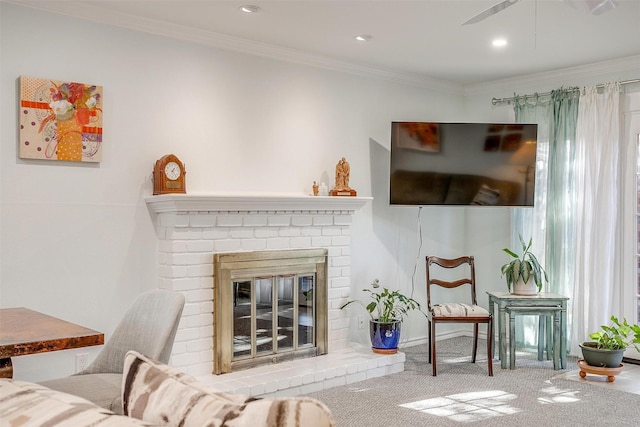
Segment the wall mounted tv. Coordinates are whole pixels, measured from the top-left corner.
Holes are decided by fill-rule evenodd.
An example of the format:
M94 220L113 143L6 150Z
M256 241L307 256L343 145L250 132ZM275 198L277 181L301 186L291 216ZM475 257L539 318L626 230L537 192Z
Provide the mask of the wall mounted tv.
M391 137L390 182L390 204L397 205L533 206L534 199L537 125L514 123L455 123L433 122L392 122Z

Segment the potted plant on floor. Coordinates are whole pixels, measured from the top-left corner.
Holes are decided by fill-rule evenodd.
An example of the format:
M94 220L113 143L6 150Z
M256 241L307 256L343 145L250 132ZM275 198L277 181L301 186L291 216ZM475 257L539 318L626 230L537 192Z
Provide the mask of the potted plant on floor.
M580 344L584 360L588 365L596 367L613 368L619 368L627 346L633 345L640 352L640 326L629 324L625 317L621 323L615 316L611 316L611 326L603 325L599 331L588 334L591 340Z
M535 295L542 290L543 282L548 284L548 277L546 272L538 261L536 256L530 251L532 244L532 239L526 244L520 234L519 238L522 245L522 255L520 256L506 247L502 250L515 259L506 264L501 267L501 274L505 277L509 291L513 294L518 295Z
M386 354L392 354L397 352L401 329L401 324L407 314L413 310L417 310L423 313L418 302L412 298L404 295L397 290L391 292L388 288L384 288L380 291L365 288L364 291L370 294L371 300L368 304L359 300L352 300L347 302L340 307L342 309L353 303L361 305L367 310L370 316L370 335L372 346L372 350L377 353ZM375 279L370 286L374 289L380 289L379 279Z

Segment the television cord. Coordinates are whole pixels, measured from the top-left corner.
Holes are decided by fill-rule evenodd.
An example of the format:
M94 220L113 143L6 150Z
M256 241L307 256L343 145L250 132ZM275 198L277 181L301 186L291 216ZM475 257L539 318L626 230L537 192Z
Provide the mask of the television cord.
M414 296L416 275L417 273L417 268L418 262L420 258L421 250L423 242L422 235L421 214L422 206L419 206L418 209L417 221L418 227L418 247L412 276L411 293L411 298L415 297Z

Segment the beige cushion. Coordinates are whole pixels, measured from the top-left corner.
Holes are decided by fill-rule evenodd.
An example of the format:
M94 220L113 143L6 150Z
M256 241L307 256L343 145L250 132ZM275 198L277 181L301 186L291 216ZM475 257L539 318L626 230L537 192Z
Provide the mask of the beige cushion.
M139 420L117 415L107 409L101 408L89 401L80 397L47 388L39 384L15 380L0 379L0 425L28 427L26 426L63 426L68 427L83 426L99 426L103 427L118 426L139 426L150 425Z
M152 360L134 351L129 351L125 358L123 378L123 408L125 414L149 422L169 426L198 427L202 426L219 427L249 426L254 427L330 427L335 425L331 414L327 407L319 401L311 398L300 397L277 399L258 399L247 396L215 392L207 388L192 377L168 366Z
M482 307L475 305L471 305L459 303L449 303L445 304L439 304L432 306L432 310L435 317L489 317L489 312Z
M117 414L122 414L121 390L122 378L122 374L110 373L96 374L77 375L40 382L41 385L59 391L80 396L94 403L99 406L112 411Z

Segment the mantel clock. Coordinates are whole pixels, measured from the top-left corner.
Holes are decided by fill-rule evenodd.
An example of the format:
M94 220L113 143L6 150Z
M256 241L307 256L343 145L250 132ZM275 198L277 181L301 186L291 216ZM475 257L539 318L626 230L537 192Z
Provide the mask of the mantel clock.
M153 177L154 189L153 194L157 195L173 193L186 193L186 183L185 176L186 172L183 164L174 154L169 154L162 157L156 161L153 171Z

